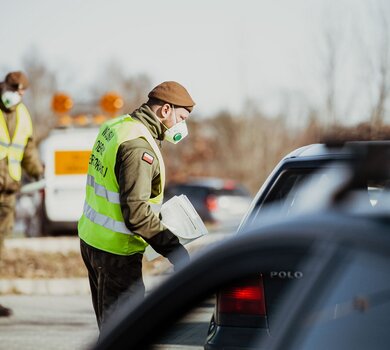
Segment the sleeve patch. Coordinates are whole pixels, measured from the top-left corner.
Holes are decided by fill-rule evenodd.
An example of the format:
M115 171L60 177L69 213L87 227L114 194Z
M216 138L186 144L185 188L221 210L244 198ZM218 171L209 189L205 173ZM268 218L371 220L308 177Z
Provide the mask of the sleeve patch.
M146 152L144 152L142 158L142 160L150 164L152 164L154 160L154 157L148 153Z

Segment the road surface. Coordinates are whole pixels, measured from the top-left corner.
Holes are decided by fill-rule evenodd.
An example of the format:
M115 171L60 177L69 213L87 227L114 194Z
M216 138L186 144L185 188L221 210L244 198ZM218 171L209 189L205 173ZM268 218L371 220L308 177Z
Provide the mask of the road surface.
M12 308L14 312L13 316L6 318L0 318L0 350L82 350L91 348L98 334L98 330L92 305L90 295L85 293L78 295L62 295L55 287L55 293L42 293L42 288L36 290L41 292L35 295L34 288L27 288L28 295L0 294L0 304ZM213 310L213 305L208 301L201 305L189 316L180 322L169 335L161 339L160 344L155 348L161 350L198 350L202 349L207 331L208 324ZM66 238L6 239L6 245L7 249L27 247L32 250L57 252L58 251L71 251L79 249L79 242L77 237L70 237ZM228 237L228 235L221 233L209 235L189 244L196 251ZM154 284L145 280L145 284L154 286ZM63 281L60 289L65 291ZM2 288L0 279L0 292ZM78 292L85 289L79 288Z
M0 303L13 309L14 315L8 318L0 318L0 350L6 350L86 350L92 347L98 334L95 317L89 295L70 296L13 295L0 296ZM208 300L197 307L190 315L184 318L159 340L158 344L155 348L159 350L202 350L207 332L208 325L213 309L212 300Z

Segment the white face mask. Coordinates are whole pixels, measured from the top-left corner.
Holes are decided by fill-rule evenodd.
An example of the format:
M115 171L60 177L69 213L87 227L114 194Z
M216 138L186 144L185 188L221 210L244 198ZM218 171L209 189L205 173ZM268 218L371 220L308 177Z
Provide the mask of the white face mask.
M22 99L19 93L18 92L10 91L6 91L2 94L1 98L3 103L6 108L10 108L20 103Z
M182 122L177 123L170 128L165 131L164 134L164 140L165 140L174 144L176 144L186 137L188 134L188 129L185 120L180 121ZM174 119L176 122L176 116L174 107L172 105L174 115Z
M164 139L169 142L176 144L186 137L188 134L188 129L185 120L181 121L182 122L177 123L173 126L165 131L164 135Z

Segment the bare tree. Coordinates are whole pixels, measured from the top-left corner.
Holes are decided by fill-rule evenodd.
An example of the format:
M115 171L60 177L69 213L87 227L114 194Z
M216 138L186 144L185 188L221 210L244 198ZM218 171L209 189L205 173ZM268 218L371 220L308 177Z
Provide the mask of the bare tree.
M285 122L285 118L273 118L265 116L262 112L247 108L245 116L235 115L225 111L220 112L210 118L200 121L195 118L189 120L189 129L191 137L184 140L180 147L164 144L163 149L167 166L167 181L185 181L188 177L197 176L211 176L236 180L244 184L254 192L265 179L282 156L292 150L300 139L296 136L297 132L291 132Z
M45 137L51 129L55 125L56 121L51 109L51 99L57 88L55 74L49 70L37 50L33 49L23 58L23 69L26 73L30 82L30 87L26 96L26 103L31 114L34 125L34 131L38 141Z
M329 29L325 34L325 39L326 55L324 60L325 70L325 76L326 100L325 104L326 110L326 115L328 122L332 127L336 122L335 102L336 96L335 92L336 86L337 45L336 37Z
M383 124L385 116L385 109L387 100L389 96L390 88L390 31L389 20L384 12L380 11L378 15L379 19L378 24L380 27L380 44L378 48L378 61L377 72L378 80L376 90L376 97L375 102L372 108L371 117L371 124L375 129L379 129Z
M109 91L115 91L121 95L124 101L124 105L122 111L127 113L132 111L145 101L145 97L151 88L151 82L149 77L145 74L131 75L123 69L120 63L114 61L110 61L105 68L102 75L94 85L94 88L92 89L93 95L97 98Z
M353 6L352 8L345 2L337 2L333 3L324 2L325 7L322 12L321 30L318 41L320 45L320 58L319 62L322 75L323 101L322 107L319 110L325 119L326 130L330 130L347 119L356 109L356 99L363 84L357 84L359 75L362 67L354 68L358 66L358 57L361 57L363 48L361 44L357 46L360 33L353 25L357 15L357 11Z

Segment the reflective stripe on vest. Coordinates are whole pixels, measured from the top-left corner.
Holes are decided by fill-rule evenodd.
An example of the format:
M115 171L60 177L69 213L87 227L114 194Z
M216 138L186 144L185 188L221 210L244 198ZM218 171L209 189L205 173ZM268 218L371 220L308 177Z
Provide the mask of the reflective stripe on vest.
M123 221L117 221L104 215L100 214L97 212L85 202L84 205L84 210L83 212L86 217L91 221L98 225L102 226L112 231L119 232L123 234L125 234L132 235L131 230L130 232Z
M28 110L23 104L19 104L16 109L16 126L12 141L11 140L7 126L2 112L0 109L0 160L8 157L8 170L11 177L16 181L20 181L22 172L21 164L24 154L24 150L29 138L32 136L32 122Z
M95 194L101 197L106 198L109 202L118 204L120 203L119 194L120 193L113 192L108 190L103 186L96 183L94 177L88 173L87 178L87 185L88 185L94 188L94 190ZM157 214L160 212L162 204L159 204L149 203L150 207L151 207L153 212Z
M88 185L94 188L94 191L96 195L106 198L109 202L118 204L120 203L119 194L119 193L107 190L105 187L96 183L94 177L88 173L87 178L87 185Z
M91 186L94 190L96 195L102 197L106 198L109 202L118 204L120 203L119 198L119 193L115 192L109 191L103 186L95 182L95 178L91 175L87 174L87 185ZM160 213L161 207L161 203L159 204L155 204L151 202L149 204L152 209L152 211L156 214Z
M101 127L93 148L89 162L87 178L86 195L83 214L78 225L79 237L93 247L119 255L129 255L144 251L147 244L140 236L132 234L128 229L124 221L120 205L119 188L115 173L116 154L120 145L126 141L142 137L148 142L156 154L160 168L160 191L157 197L151 198L148 202L153 212L157 213L161 206L165 180L165 172L163 160L158 146L148 130L142 123L132 119L128 114L104 123Z

